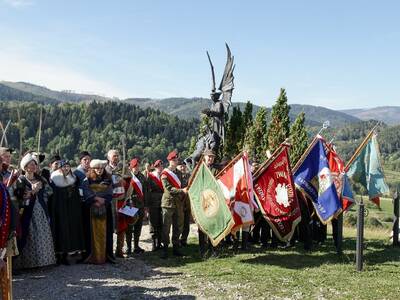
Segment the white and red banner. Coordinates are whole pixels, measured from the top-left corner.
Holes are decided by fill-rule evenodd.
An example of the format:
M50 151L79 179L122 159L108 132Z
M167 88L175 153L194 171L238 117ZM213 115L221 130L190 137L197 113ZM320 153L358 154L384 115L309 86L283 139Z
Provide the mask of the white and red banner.
M250 167L248 159L247 153L243 152L228 164L217 176L217 180L223 191L225 198L233 216L235 223L234 227L231 229L233 234L243 226L254 224L253 212L256 205L254 200L252 176L250 171Z
M181 187L181 182L177 175L173 172L167 168L166 168L162 171L161 175L164 176L162 175L166 176L168 180L175 188L180 189Z
M297 225L301 219L301 212L296 194L294 182L290 166L288 151L288 145L283 144L275 152L269 160L267 160L255 175L254 184L254 191L257 201L265 219L267 220L277 237L283 241L288 241L292 236Z
M339 198L342 203L342 211L348 210L355 202L352 195L348 180L346 180L345 165L342 159L338 155L335 150L332 144L325 143L326 151L326 155L328 160L329 166L331 173ZM350 193L348 192L350 189Z

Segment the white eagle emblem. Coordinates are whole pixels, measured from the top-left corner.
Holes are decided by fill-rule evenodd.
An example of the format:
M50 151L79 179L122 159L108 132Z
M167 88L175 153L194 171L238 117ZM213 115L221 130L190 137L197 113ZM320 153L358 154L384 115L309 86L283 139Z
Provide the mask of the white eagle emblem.
M331 173L329 168L325 167L323 168L322 168L318 175L319 179L319 187L318 194L320 195L322 194L332 185L333 181Z
M276 186L275 190L276 194L276 201L279 205L283 205L286 208L290 206L288 194L287 188L285 184L280 184L280 183Z

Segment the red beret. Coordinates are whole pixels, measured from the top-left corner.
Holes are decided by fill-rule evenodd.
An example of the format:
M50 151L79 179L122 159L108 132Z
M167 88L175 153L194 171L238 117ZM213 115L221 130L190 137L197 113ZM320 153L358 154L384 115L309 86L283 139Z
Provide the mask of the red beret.
M174 150L172 151L168 154L167 159L167 160L171 161L170 160L176 159L178 158L178 154L177 151Z
M130 168L135 168L138 164L140 162L138 158L135 158L131 160L130 163Z
M160 160L156 160L153 165L153 167L157 167L162 165L163 162Z

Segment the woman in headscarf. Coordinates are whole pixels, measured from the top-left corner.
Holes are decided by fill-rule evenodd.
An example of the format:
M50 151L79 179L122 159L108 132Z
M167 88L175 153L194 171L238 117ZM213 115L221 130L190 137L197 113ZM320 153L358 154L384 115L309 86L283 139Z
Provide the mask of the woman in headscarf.
M70 164L64 160L59 160L59 169L51 173L51 185L53 188L53 200L50 212L51 222L54 241L55 249L59 262L66 264L70 264L70 257L83 251L84 249L84 241L82 219L81 201L78 189L77 180L76 176L71 171Z
M37 174L38 168L38 159L31 153L27 153L22 159L20 165L25 174L19 177L16 184L15 195L18 201L20 210L20 228L18 238L18 248L20 255L16 257L14 265L15 269L20 269L40 267L54 265L56 261L54 250L53 240L50 227L48 210L47 205L48 194L51 193L51 189L48 185L46 180Z
M103 264L107 261L111 262L115 262L115 258L113 254L113 223L111 206L113 189L111 175L104 171L107 164L106 160L93 159L90 163L90 168L87 176L89 189L96 195L89 200L85 201L84 206L84 220L87 233L86 239L87 257L84 262L96 264Z

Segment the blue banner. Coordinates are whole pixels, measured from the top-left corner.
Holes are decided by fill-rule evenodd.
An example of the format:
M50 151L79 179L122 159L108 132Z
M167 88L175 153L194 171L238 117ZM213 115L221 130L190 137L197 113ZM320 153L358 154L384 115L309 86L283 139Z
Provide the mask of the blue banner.
M308 154L294 174L295 183L297 188L301 189L312 202L316 212L321 221L325 224L333 217L341 212L341 202L338 196L331 173L328 160L325 152L324 141L322 138L317 138L315 143L310 150Z

